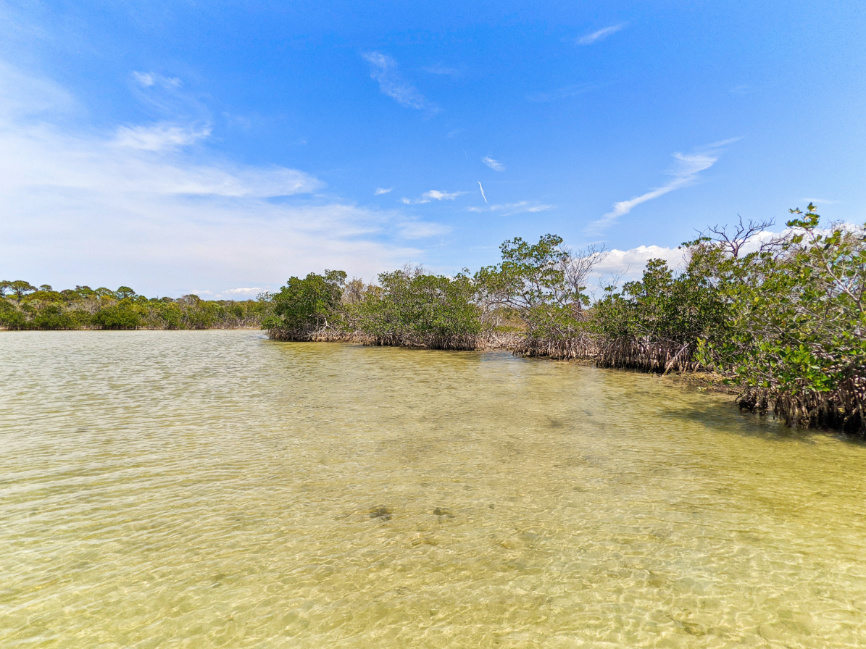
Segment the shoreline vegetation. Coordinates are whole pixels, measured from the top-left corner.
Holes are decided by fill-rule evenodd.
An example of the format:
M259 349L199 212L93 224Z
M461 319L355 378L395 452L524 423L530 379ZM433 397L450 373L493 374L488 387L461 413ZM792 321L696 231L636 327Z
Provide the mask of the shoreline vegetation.
M333 270L291 278L279 292L244 301L205 301L192 294L178 299L148 299L123 286L116 291L83 287L55 293L50 286L33 287L26 282L0 282L0 325L12 329L189 329L262 327L277 341L350 342L368 345L453 350L506 349L520 356L589 362L601 367L690 376L708 387L721 382L734 392L741 409L776 415L789 426L829 428L866 439L866 228L832 224L819 228L819 216L811 203L805 213L796 208L784 234L769 239L764 235L771 222L735 224L732 228L714 226L696 239L683 244L685 265L674 271L662 259L649 260L640 279L622 284L615 277L602 286L601 296L592 300L586 286L607 253L598 246L572 252L557 235L544 235L535 244L516 238L503 242L499 264L450 276L426 274L419 266L379 274L377 283L368 284Z
M695 240L684 243L685 268L674 272L662 259L649 260L640 279L622 284L610 280L599 299L591 300L586 285L606 253L595 247L575 252L563 247L561 237L548 234L533 244L516 237L501 244L501 262L470 275L468 268L452 277L426 274L420 267L380 274L377 284L365 284L339 270L293 278L271 298L274 312L262 322L272 339L288 341L347 341L371 345L391 345L437 349L507 349L520 356L591 362L600 367L630 369L666 375L671 372L720 380L735 392L741 409L774 414L790 426L828 428L866 438L866 227L819 226L820 217L811 203L805 213L796 208L784 234L768 239L764 233L773 223L738 223L731 228L714 226Z
M115 290L102 287L93 289L85 285L56 292L50 285L34 286L23 280L11 281L0 281L0 327L15 331L32 330L119 330L142 329L168 330L261 328L262 320L272 311L268 295L261 295L255 300L204 300L194 294L176 298L148 298L138 294L130 287L122 286Z

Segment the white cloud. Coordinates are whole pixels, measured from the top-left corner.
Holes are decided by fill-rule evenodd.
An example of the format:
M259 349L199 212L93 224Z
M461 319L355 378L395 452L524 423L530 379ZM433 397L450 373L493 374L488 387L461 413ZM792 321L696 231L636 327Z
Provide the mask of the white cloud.
M9 119L39 116L45 113L70 113L79 107L71 94L51 80L37 77L23 72L0 61L0 116Z
M401 198L401 202L406 205L425 204L435 200L439 201L446 200L453 200L462 195L468 193L464 191L453 192L449 192L437 190L430 190L423 193L421 197L417 199L410 199L405 197Z
M173 123L207 124L213 121L212 116L202 96L189 87L179 78L166 76L153 72L132 72L131 76L132 82L129 89L146 110L162 122Z
M143 87L149 87L154 86L156 82L155 75L151 73L146 73L135 71L133 71L132 74L133 79L140 85Z
M269 290L267 287L250 287L246 288L232 288L217 292L221 299L247 299L254 298L258 295ZM202 290L202 294L209 293Z
M675 247L668 247L653 245L643 245L627 250L614 249L606 251L589 276L588 287L588 292L595 297L599 297L606 286L617 282L620 287L624 282L636 280L641 278L647 262L651 259L664 259L670 268L674 269L683 268L685 260L685 251Z
M578 39L577 43L584 46L593 44L606 38L623 29L626 25L624 22L619 24L606 27L584 36Z
M255 299L262 293L275 293L279 291L279 287L274 286L268 286L244 288L232 288L212 290L196 288L190 289L187 293L196 295L204 299L213 300L235 300L237 301Z
M488 155L480 159L484 164L495 171L501 172L505 170L505 166Z
M672 154L675 161L673 168L667 173L672 177L669 182L659 187L633 198L615 203L612 210L590 225L589 231L599 232L614 224L618 218L627 214L634 208L639 205L691 184L697 180L699 174L713 166L718 160L721 148L738 140L738 137L711 144L695 152L687 154L679 153Z
M394 189L393 187L389 188L385 188L377 187L374 193L374 196L378 196L383 195L390 193Z
M476 213L501 213L500 216L507 216L519 213L537 213L553 209L554 206L527 201L521 201L516 203L486 205L482 207L475 206L467 208L468 211Z
M438 223L418 221L405 221L396 225L400 237L404 239L419 239L442 235L451 231L451 227Z
M301 171L280 167L255 167L158 155L167 151L118 146L116 138L73 134L40 124L3 130L0 168L6 167L0 179L0 190L18 193L27 192L40 193L62 188L67 193L81 192L96 195L113 195L118 200L130 200L134 197L183 196L246 198L266 198L310 193L324 186L321 181Z
M838 204L841 202L837 200L818 198L801 198L799 200L806 204L812 203L816 205L827 205Z
M597 283L601 283L612 278L618 278L622 281L629 281L641 278L647 262L651 259L663 259L672 270L682 270L686 267L688 251L684 248L653 245L643 245L627 250L613 249L608 251L594 269L593 275ZM759 250L762 245L795 234L795 230L786 228L780 232L760 231L742 248L741 255ZM858 231L858 226L844 222L841 227L854 231ZM822 235L830 232L828 230L821 230Z
M173 77L167 77L151 72L144 72L132 71L132 77L141 87L146 88L157 86L164 88L179 88L184 84L179 78Z
M201 128L176 124L158 127L127 124L125 130L100 132L87 123L75 127L75 106L67 93L48 80L0 66L0 200L3 209L3 235L0 239L0 259L11 274L57 286L126 284L145 294L180 295L193 288L270 286L282 284L290 275L337 267L364 277L422 256L422 251L400 241L443 231L435 223L405 225L405 217L396 212L378 211L314 195L325 184L303 171L282 167L235 164L212 155L205 148L185 149L179 147L203 133Z
M211 126L182 125L167 123L158 123L152 125L122 126L117 129L115 143L120 146L149 151L159 151L172 150L193 144L197 141L209 137L211 133Z
M477 181L479 186L480 192L485 204L488 204L488 200L485 193L482 183L479 181Z
M623 274L630 277L641 275L648 260L656 258L664 259L673 268L680 266L684 258L684 250L674 247L665 247L654 245L643 245L627 250L612 249L596 267L596 272L600 274Z
M378 52L369 52L362 55L371 67L371 77L378 82L381 92L406 107L433 112L439 110L431 103L416 89L411 84L404 80L397 70L397 63L390 57Z
M465 191L452 192L448 192L436 190L431 190L426 192L422 195L424 198L438 200L438 201L445 200L453 200L458 197L466 193Z

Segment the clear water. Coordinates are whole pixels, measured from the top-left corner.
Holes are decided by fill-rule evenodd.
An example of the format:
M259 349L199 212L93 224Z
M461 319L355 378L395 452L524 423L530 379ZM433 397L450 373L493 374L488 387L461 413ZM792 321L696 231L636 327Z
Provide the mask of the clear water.
M455 353L270 342L257 332L89 332L0 334L0 647L866 647L866 447L822 435L801 435L738 413L728 397L704 394L646 375L514 358L504 353Z

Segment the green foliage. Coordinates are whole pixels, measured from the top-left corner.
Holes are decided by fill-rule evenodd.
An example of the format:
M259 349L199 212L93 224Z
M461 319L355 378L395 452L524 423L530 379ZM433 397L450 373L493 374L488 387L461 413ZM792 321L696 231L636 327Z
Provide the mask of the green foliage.
M38 310L30 320L28 324L30 328L45 330L76 329L80 328L82 323L79 312L65 310L61 304L56 303L52 303Z
M93 317L93 322L105 329L136 329L142 325L142 314L128 298L117 303L100 309Z
M760 410L772 408L790 424L827 425L866 436L866 228L819 227L820 218L811 204L806 213L793 209L789 235L755 248L754 235L765 230L768 223L739 222L731 232L717 226L684 246L688 261L683 271L672 270L662 259L649 260L641 278L609 289L592 305L585 291L587 278L604 253L595 247L576 255L562 246L562 238L548 233L532 244L518 237L502 243L500 264L482 268L471 278L466 270L452 278L407 268L378 275L378 285L367 285L339 270L291 278L279 292L243 302L203 300L195 295L147 300L128 287L54 291L50 285L34 286L22 280L0 282L0 326L10 329L133 328L192 329L262 325L274 338L301 340L359 339L376 344L468 349L505 340L514 353L562 358L590 358L602 365L658 371L708 369L721 373L741 389L740 405Z
M641 280L625 283L619 293L611 289L592 309L591 328L601 339L601 364L623 365L656 371L665 371L675 367L682 369L690 368L691 359L701 340L717 338L725 329L726 309L715 285L704 253L706 246L701 243L692 249L691 260L685 272L676 274L660 259L649 259Z
M505 241L500 247L502 260L498 265L482 268L475 276L481 303L488 307L505 307L510 309L524 321L528 337L561 339L573 336L581 329L583 320L582 307L589 302L581 284L569 281L568 269L572 260L569 252L562 248L562 240L559 236L548 234L541 237L537 244L531 244L520 238Z
M342 271L334 271L326 270L324 275L310 273L303 279L294 276L289 279L286 286L282 287L278 293L272 296L274 314L263 322L263 327L282 331L291 336L303 337L323 328L340 328L342 314L341 303L342 289L346 279L346 273Z
M180 306L174 302L158 301L151 306L151 312L156 322L161 324L166 329L180 329L184 328L183 312Z
M180 329L226 327L256 327L271 313L272 305L268 299L241 302L227 301L206 301L194 296L185 296L177 300L169 298L151 299L138 295L128 287L120 287L117 291L101 288L95 291L86 286L56 291L45 283L37 289L25 281L12 282L4 281L2 285L5 296L0 298L0 328L16 330L29 329L72 329L89 328L122 329L148 328L155 329Z
M11 282L7 282L7 286L10 292L15 295L18 303L20 304L23 297L27 294L36 291L38 288L23 280L16 280Z
M4 327L13 330L19 330L27 328L27 319L23 313L4 298L0 298L0 327Z
M477 336L481 329L480 309L473 301L475 290L472 280L463 273L453 278L404 269L379 275L380 289L369 292L356 310L358 326L362 332L374 338L377 343L438 348L475 348Z
M743 389L743 404L749 407L763 407L773 400L777 412L791 423L825 424L866 433L864 417L866 378L866 315L863 310L866 287L866 227L852 230L840 227L818 230L819 217L811 203L806 213L792 209L794 216L788 223L794 234L767 248L737 258L729 257L718 260L718 287L727 307L726 336L704 341L698 354L702 362L730 375L732 381Z

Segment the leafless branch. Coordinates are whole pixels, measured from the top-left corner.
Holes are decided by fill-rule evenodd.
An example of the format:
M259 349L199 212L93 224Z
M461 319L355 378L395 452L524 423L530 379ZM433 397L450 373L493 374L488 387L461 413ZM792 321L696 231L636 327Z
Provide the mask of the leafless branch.
M724 251L737 258L745 245L757 235L774 225L774 220L766 220L757 222L750 220L745 224L742 217L738 214L738 222L732 226L729 233L729 226L719 226L718 224L708 228L708 233L712 239L721 245ZM774 242L769 242L762 245L762 250L767 246L772 246Z

